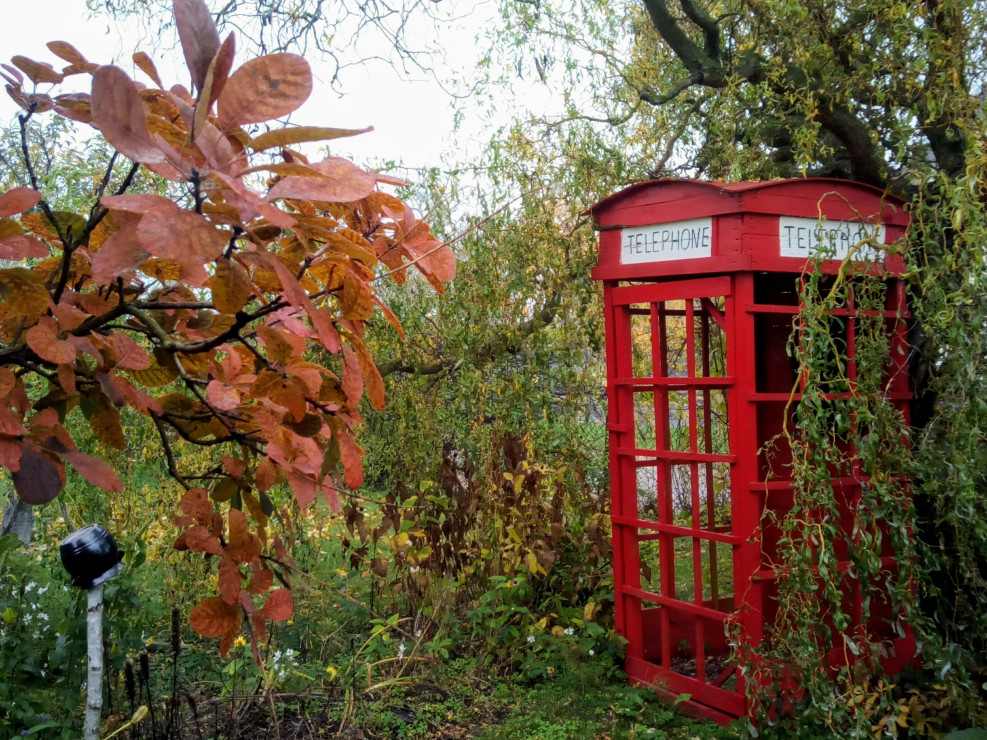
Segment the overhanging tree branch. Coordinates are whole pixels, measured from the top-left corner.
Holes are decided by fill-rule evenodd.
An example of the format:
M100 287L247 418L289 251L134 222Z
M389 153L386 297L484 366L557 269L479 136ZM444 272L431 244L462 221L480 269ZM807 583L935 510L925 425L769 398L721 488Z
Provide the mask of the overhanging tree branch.
M691 40L669 11L665 0L643 0L654 27L679 58L692 76L698 76L702 84L712 87L722 87L726 84L724 72L718 55L719 51L718 30L715 23L710 17L703 13L689 0L683 0L682 5L687 15L703 29L706 35L706 49L701 48ZM711 43L710 32L718 37ZM694 19L690 13L696 15Z

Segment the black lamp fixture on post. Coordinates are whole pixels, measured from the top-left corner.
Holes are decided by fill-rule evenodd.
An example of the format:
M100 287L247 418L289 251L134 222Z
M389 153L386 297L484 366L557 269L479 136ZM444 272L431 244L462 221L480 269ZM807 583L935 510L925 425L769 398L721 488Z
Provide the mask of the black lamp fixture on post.
M87 644L88 650L87 699L83 738L98 740L102 699L101 686L103 670L102 638L103 584L123 569L122 554L110 532L97 525L89 525L72 533L61 542L60 551L62 564L71 576L73 585L87 591Z

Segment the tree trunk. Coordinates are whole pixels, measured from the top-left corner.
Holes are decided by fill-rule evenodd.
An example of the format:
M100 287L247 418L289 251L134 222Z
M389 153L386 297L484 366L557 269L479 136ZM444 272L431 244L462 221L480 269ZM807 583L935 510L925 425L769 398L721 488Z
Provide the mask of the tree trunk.
M34 522L33 508L19 499L13 491L9 495L9 501L0 526L0 537L12 533L16 535L24 546L30 545L33 536Z

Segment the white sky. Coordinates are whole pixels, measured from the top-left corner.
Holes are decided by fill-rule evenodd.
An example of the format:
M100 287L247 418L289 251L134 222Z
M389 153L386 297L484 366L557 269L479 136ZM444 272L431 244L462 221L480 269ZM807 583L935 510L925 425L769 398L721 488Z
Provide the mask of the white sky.
M332 70L320 69L317 57L307 54L316 78L312 98L292 116L292 122L357 129L372 125L375 131L355 138L335 141L332 150L367 166L375 160L400 160L408 166L438 165L440 154L454 148L452 132L456 107L462 108L467 120L466 137L474 142L484 137L477 110L468 102L452 100L430 76L418 70L402 71L381 61L345 71L338 93L329 88L327 78ZM169 49L171 42L149 37L135 23L122 30L106 18L89 19L84 0L0 0L5 20L0 26L0 61L8 64L11 57L19 54L60 67L65 64L44 47L49 40L63 40L75 45L92 63L116 63L138 80L147 81L134 68L130 56L139 49L147 52L155 62L166 86L176 82L188 85L187 75L169 70L169 58L184 63L179 48ZM422 28L421 35L411 35L415 40L445 50L445 59L436 75L445 82L453 78L466 79L481 51L475 41L477 30L493 20L490 6L482 7L469 17L436 30ZM0 88L0 121L11 122L19 109ZM508 121L511 110L496 112L501 123ZM82 75L68 79L79 83L80 92L88 79ZM237 66L245 60L238 51Z

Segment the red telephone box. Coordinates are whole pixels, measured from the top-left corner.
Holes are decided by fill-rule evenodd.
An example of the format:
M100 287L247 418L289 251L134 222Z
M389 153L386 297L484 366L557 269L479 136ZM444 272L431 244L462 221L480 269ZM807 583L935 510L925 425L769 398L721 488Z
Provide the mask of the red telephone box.
M823 273L836 273L844 259L867 254L867 243L891 243L903 235L909 220L900 200L867 185L831 179L730 183L662 179L629 187L591 208L600 236L599 263L592 276L603 281L606 313L608 417L617 631L628 640L626 669L631 681L654 686L671 695L690 694L685 709L723 723L748 713L743 674L731 663L725 628L734 623L746 644L757 645L774 618L776 530L761 523L767 506L782 515L791 505L790 452L781 445L765 446L782 431L788 404L799 401L797 370L786 350L799 309L799 280L814 261ZM907 367L906 307L901 258L889 255L881 267L888 285L884 316L892 341L886 394L907 420L910 395ZM908 631L902 638L889 627L886 669L893 674L914 658L914 636ZM834 480L843 500L841 524L850 533L864 476L857 474ZM850 374L855 373L854 306L835 311ZM820 263L811 259L825 242L833 259ZM843 652L835 648L827 658L836 666ZM893 568L893 552L880 553ZM860 590L847 596L859 604Z

